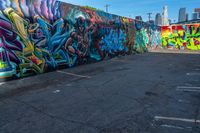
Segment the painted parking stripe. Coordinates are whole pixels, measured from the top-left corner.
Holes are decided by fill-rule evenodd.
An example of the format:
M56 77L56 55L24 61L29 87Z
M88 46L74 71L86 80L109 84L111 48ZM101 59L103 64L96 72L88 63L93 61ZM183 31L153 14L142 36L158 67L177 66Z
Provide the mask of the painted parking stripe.
M194 73L196 72L192 73L188 73L185 75L192 76L200 76L200 73Z
M178 102L183 103L191 104L190 103L192 102L185 100L179 99Z
M92 78L89 76L81 75L67 72L62 71L58 71L56 72L65 74L77 77L86 78Z
M200 120L190 119L183 118L171 117L157 116L155 116L154 119L157 120L165 120L178 121L185 122L194 123L198 123L199 125L200 121Z
M176 90L177 91L190 92L200 92L200 87L184 86L178 86Z
M171 128L176 129L183 130L187 129L185 130L192 130L192 127L184 127L173 125L164 124L159 126L166 128Z
M178 129L182 130L186 129L185 128L177 126L165 124L161 125L161 127L170 128Z
M55 93L60 93L62 91L58 90L56 90L52 92L54 93L57 94Z
M5 82L0 82L0 86L5 84Z
M199 92L200 94L200 90L194 89L176 89L177 91L190 92Z
M184 86L178 86L177 89L200 89L200 87L196 87Z

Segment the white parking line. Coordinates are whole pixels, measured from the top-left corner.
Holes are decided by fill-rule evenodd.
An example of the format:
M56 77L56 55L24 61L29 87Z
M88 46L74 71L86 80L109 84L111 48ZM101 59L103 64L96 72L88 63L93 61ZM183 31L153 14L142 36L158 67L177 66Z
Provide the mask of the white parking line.
M153 118L156 120L165 120L178 121L186 122L193 123L200 123L200 120L190 119L182 118L170 117L156 116Z
M200 90L194 89L176 89L177 91L190 92L200 92Z
M5 82L0 82L0 86L5 84Z
M60 93L60 90L56 90L54 91L52 92L54 93Z
M200 89L200 87L196 87L184 86L178 86L177 89Z
M200 71L200 68L195 68L197 69L193 69L196 71Z
M185 128L177 126L164 124L165 125L161 125L161 127L172 128L177 129L184 130Z
M186 100L179 99L178 102L183 103L191 104L189 103L192 103Z
M191 127L183 127L172 125L164 124L159 126L167 128L172 128L182 130L186 129L191 130L193 128Z
M61 73L73 76L84 78L92 78L89 76L81 75L67 72L62 71L58 71L56 72Z
M195 72L191 73L186 73L187 76L200 76L200 73L196 73Z

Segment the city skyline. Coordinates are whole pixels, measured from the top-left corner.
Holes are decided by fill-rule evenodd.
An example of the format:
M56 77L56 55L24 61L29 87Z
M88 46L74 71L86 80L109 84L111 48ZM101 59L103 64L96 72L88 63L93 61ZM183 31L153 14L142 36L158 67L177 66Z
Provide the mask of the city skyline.
M109 13L127 17L135 18L135 16L142 16L143 20L146 21L148 20L148 16L147 13L152 13L152 20L155 20L155 17L157 13L158 13L162 14L163 10L163 7L167 5L168 6L169 14L169 19L171 19L174 23L174 20L178 21L179 8L186 7L189 14L189 19L191 19L194 8L198 8L198 4L200 7L200 2L199 0L181 1L181 2L178 0L153 0L155 1L142 0L138 1L126 0L120 1L122 0L109 0L111 1L103 0L100 1L96 0L59 0L65 2L77 5L86 6L86 5L102 10L106 10L105 6L106 4L110 5L109 9Z

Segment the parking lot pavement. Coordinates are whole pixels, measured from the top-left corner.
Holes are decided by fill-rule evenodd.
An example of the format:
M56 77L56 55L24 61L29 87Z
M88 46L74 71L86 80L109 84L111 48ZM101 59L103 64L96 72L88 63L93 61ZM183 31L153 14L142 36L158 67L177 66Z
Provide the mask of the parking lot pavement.
M0 133L200 133L200 67L200 55L188 53L171 53L167 52L163 53L155 52L157 53L149 53L134 55L117 57L109 60L81 66L69 69L65 69L40 75L12 81L0 83Z

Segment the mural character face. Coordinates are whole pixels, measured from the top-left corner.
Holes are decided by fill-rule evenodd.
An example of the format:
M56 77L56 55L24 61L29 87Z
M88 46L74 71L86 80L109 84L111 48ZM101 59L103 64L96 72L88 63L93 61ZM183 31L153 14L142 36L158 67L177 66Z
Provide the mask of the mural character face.
M78 17L76 21L76 26L77 24L78 30L82 33L83 33L85 29L85 19L82 17Z

